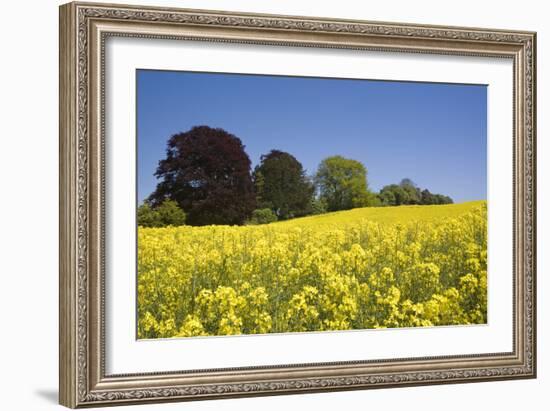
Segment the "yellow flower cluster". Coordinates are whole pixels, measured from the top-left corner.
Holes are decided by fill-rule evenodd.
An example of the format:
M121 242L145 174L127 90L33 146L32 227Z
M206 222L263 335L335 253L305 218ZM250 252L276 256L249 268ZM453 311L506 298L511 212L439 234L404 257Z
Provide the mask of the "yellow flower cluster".
M382 223L366 219L343 221L341 215L337 224L295 224L291 221L260 226L230 226L138 228L138 338L177 337L384 328L487 323L487 211L485 201L459 215L430 220L411 220L406 222Z

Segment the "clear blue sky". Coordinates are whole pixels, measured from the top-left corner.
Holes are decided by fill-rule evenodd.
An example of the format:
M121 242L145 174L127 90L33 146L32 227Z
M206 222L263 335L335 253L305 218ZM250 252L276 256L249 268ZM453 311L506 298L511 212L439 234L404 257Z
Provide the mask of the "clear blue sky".
M254 167L262 155L274 148L289 152L302 163L308 174L313 174L322 158L336 154L361 161L367 167L369 188L377 191L385 185L398 182L405 177L412 179L416 184L433 192L451 196L455 202L486 199L487 91L485 85L467 85L271 76L198 73L167 71L137 70L138 199L140 203L156 188L157 180L153 175L160 160L165 157L166 143L172 135L198 125L223 128L241 139Z

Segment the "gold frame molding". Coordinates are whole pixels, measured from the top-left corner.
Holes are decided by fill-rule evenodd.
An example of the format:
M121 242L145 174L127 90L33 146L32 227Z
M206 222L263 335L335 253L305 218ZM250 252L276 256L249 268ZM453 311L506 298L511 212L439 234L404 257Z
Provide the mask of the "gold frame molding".
M536 79L536 33L528 32L312 18L300 17L85 3L70 3L60 7L60 377L60 403L71 408L135 403L192 400L265 395L527 378L536 377L536 129L535 125ZM414 53L480 56L512 59L514 66L514 268L514 327L512 352L475 355L257 367L127 375L106 375L104 364L104 192L104 41L111 36L246 43L250 44L375 50Z

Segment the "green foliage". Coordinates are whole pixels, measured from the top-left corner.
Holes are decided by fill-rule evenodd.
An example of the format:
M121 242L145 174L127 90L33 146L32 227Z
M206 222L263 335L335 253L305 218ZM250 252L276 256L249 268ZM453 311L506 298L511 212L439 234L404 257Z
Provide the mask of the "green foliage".
M275 213L269 208L262 209L257 209L252 212L251 219L247 221L248 226L249 225L268 224L277 221L277 217Z
M386 206L394 206L404 204L406 194L404 190L399 186L395 184L391 184L383 187L380 191L379 196L381 203Z
M303 216L311 213L311 201L314 190L313 184L307 178L301 163L289 153L273 150L261 157L261 162L255 169L253 174L257 199L258 204L260 208L270 208L277 216L280 220Z
M175 201L171 200L166 200L156 208L161 221L164 226L170 225L175 226L180 226L185 224L186 219L186 215L184 211L179 207Z
M447 196L439 194L433 194L427 189L422 190L411 180L406 178L401 181L399 185L393 184L384 186L379 192L378 197L382 205L387 206L412 205L429 205L452 204L453 200Z
M452 204L453 200L449 197L441 194L433 194L428 190L426 189L421 192L421 204L425 204L427 205L432 204L436 205L445 204Z
M314 216L315 215L323 214L327 212L327 205L325 200L321 198L319 198L313 197L311 201L311 212Z
M147 202L146 202L138 207L137 212L137 220L138 226L147 227L162 227L163 225L159 215L157 211L152 208Z
M365 198L365 206L368 207L379 207L383 205L382 202L378 196L378 195L370 191L367 191Z
M405 193L405 204L415 205L421 203L421 194L420 190L412 180L406 178L401 181L399 185Z
M358 207L368 206L367 171L364 165L358 161L345 158L341 156L326 157L320 164L315 178L320 194L320 198L326 202L328 211L345 210Z
M361 162L337 155L328 157L321 161L314 176L308 178L301 163L289 153L273 149L262 157L252 174L250 170L251 162L240 139L222 129L216 129L205 126L197 126L186 132L173 135L169 140L165 159L161 160L155 174L160 181L155 190L138 210L138 225L145 227L160 227L168 225L228 225L261 224L336 211L367 207L450 204L454 201L450 197L440 194L433 194L427 189L421 190L412 180L405 178L398 184L387 185L377 194L368 189L367 169ZM189 327L194 324L191 318Z
M171 200L166 200L153 209L147 202L138 207L137 214L138 225L144 227L180 226L185 224L186 216L185 212L179 208L176 202Z

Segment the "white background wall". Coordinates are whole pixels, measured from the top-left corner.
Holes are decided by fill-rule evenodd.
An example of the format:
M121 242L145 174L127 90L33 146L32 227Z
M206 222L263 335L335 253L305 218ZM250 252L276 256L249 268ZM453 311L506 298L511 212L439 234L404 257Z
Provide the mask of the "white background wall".
M58 1L6 1L2 5L0 83L0 376L0 408L7 410L29 410L62 409L57 404L57 363L58 325L57 316L58 222L57 213L58 185L58 120ZM547 114L550 110L548 73L550 69L550 27L547 20L548 14L543 1L479 1L463 0L459 2L390 0L384 2L281 0L225 0L147 1L127 0L137 4L183 7L403 22L534 30L538 32L538 159L538 198L539 378L534 380L470 384L256 398L129 407L125 409L187 410L326 409L401 409L417 410L546 409L550 383L549 334L550 304L546 298L549 286L549 224L550 190L545 182L550 175L550 149L547 136L550 131Z

